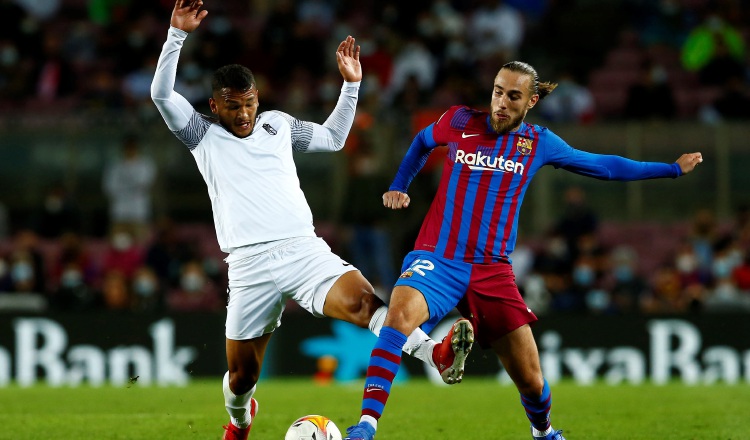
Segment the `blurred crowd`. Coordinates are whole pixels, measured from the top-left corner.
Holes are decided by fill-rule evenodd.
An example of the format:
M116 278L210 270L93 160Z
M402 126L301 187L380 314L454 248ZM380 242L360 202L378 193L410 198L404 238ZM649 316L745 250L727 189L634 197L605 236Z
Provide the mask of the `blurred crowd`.
M512 255L517 281L530 307L538 312L583 312L600 314L649 313L688 313L706 311L750 311L750 206L739 207L731 221L719 222L710 210L701 209L694 213L689 221L660 227L622 223L602 225L596 212L587 205L585 194L579 187L569 187L565 193L565 211L544 236L532 243L523 243Z
M661 229L652 226L603 222L586 201L586 195L580 187L572 186L565 191L565 210L540 238L521 238L511 256L517 283L529 306L538 314L553 313L626 314L641 313L665 314L725 311L750 311L750 206L740 206L731 222L719 222L710 210L698 210L689 222L663 225ZM46 230L22 227L8 240L0 241L0 309L26 309L74 311L93 310L115 310L145 312L222 311L226 300L226 267L211 224L179 225L166 217L152 222L148 219L134 227L133 220L112 223L107 239L83 236L72 229ZM389 289L397 277L400 258L413 242L414 237L397 244L387 218L388 213L373 203L361 211L355 209L333 228L321 223L317 229L336 251L357 266L377 289ZM368 188L365 176L360 178L358 188Z
M748 54L746 48L750 24L750 5L740 0L612 0L611 17L592 17L576 13L576 0L440 0L407 2L363 0L356 7L339 0L237 0L205 3L211 17L185 45L175 88L196 105L207 105L210 72L223 65L237 62L253 69L263 94L263 105L303 114L318 111L336 99L340 81L333 56L338 41L353 34L361 45L364 70L363 95L375 94L379 109L427 107L443 108L458 103L476 106L487 106L489 84L502 63L516 58L531 61L546 80L559 81L560 87L544 104L539 114L548 121L586 122L596 118L658 118L695 117L699 111L703 119L748 117ZM74 109L125 109L152 115L155 111L149 100L149 86L164 37L174 0L137 1L127 0L0 0L0 110L63 111ZM586 34L586 25L608 19L611 45L594 54L576 45L575 35ZM614 113L606 111L612 89L592 75L612 62L616 73L628 72L618 96L622 95ZM706 107L689 109L690 114L679 113L684 87L712 88ZM632 56L616 61L618 49L630 50ZM600 44L588 34L591 48Z
M532 114L540 122L585 124L606 119L669 120L684 118L712 123L726 119L750 119L750 59L746 47L750 32L750 3L737 0L618 0L610 47L593 56L572 37L586 32L585 26L568 26L588 18L576 14L576 0L440 0L407 2L363 0L353 3L334 0L240 0L206 2L209 18L184 45L175 88L200 110L207 112L211 72L224 64L239 63L253 69L261 93L261 109L279 109L303 119L318 120L335 102L342 81L335 67L335 47L347 34L357 37L365 75L357 116L346 149L347 184L336 227L317 229L380 289L389 289L417 225L398 224L406 236L394 243L392 219L376 204L366 202L385 188L421 114L433 117L456 103L486 108L493 77L502 63L515 59L531 61L545 80L560 82L558 88ZM75 197L63 184L50 186L32 219L12 226L0 202L0 308L45 307L61 310L109 309L151 311L222 310L226 296L226 270L210 224L193 228L153 214L151 195L158 170L139 149L137 137L123 139L121 159L103 171L101 191L109 206L106 237L92 237L85 231ZM691 225L675 224L674 240L658 249L658 260L637 245L643 236L607 236L597 213L587 205L581 189L571 188L566 194L566 210L544 236L523 238L512 256L519 285L531 307L537 312L663 313L750 308L750 212L740 207L731 222L718 222L709 211L696 212ZM145 120L159 119L148 93L174 0L0 0L0 114L21 113L36 114L113 110L137 114ZM387 140L395 138L402 144L397 153ZM34 292L41 302L27 301Z

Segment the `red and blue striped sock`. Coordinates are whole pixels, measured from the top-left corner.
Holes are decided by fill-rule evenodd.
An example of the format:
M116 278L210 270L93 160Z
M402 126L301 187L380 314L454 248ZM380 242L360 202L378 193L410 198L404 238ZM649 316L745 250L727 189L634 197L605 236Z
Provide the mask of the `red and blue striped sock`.
M527 417L530 421L533 427L542 432L546 431L550 426L551 392L550 388L545 378L541 396L535 397L530 397L521 395L521 402L525 409Z
M407 339L406 335L390 327L383 327L371 355L366 378L362 404L362 416L370 416L376 420L380 418L389 395L392 384L400 365L402 354L402 348Z

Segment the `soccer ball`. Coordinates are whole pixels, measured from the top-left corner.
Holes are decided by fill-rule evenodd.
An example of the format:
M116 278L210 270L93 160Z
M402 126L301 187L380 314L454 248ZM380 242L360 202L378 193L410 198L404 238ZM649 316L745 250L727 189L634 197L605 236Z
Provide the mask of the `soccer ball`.
M288 430L285 436L285 440L342 440L342 434L332 420L324 416L318 415L306 415L294 421Z

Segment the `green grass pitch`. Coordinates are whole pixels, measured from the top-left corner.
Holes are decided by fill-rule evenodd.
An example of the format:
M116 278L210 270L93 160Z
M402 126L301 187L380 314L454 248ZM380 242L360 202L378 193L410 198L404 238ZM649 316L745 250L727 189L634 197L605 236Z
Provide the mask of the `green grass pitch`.
M99 439L146 440L219 440L226 417L219 378L212 380L198 380L183 388L138 387L20 388L13 386L0 389L0 440L50 439L57 440ZM666 439L735 440L750 438L750 388L747 384L686 386L677 383L666 385L578 386L569 381L553 386L553 426L564 431L568 440L599 439ZM421 379L395 385L378 432L377 440L462 439L529 439L528 424L514 388L500 385L491 379L467 377L461 385L441 388ZM260 382L256 396L260 403L259 414L251 432L251 439L282 440L287 427L297 417L308 414L323 414L333 419L342 431L358 419L362 384L315 385L311 380L297 378L268 380Z

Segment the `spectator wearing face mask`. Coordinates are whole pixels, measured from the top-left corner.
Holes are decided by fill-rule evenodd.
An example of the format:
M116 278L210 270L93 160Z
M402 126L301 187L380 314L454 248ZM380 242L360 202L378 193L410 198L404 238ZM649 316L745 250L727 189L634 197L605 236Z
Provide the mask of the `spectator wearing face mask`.
M96 277L96 271L92 260L83 245L79 236L74 233L66 233L60 239L60 252L52 270L52 279L55 285L51 299L52 306L57 309L68 310L86 310L94 305L95 297L92 287Z
M127 283L130 281L136 271L141 265L143 261L143 249L135 243L134 239L128 229L116 227L110 235L109 245L104 255L103 262L102 272L106 274L115 271L121 273Z
M164 290L162 285L154 270L147 266L141 266L135 273L131 284L131 288L133 295L133 310L143 312L153 312L163 310L164 304Z
M173 311L185 312L204 311L219 311L226 305L222 296L214 283L208 278L201 262L197 260L191 260L183 264L181 269L180 284L178 288L171 291L168 296L167 300L169 309Z
M597 286L598 276L594 261L590 256L584 256L577 259L573 265L568 288L560 292L555 293L552 298L552 307L555 311L562 312L581 312L589 308L593 310L602 310L607 308L608 299L604 299L599 295Z
M13 243L13 249L8 258L8 267L9 287L11 292L46 294L45 271L44 260L42 255L38 248L38 240L36 235L31 229L24 229L16 233Z
M735 310L746 305L746 295L742 294L734 276L733 275L735 271L743 262L743 258L739 248L731 236L725 236L716 241L714 245L714 254L711 266L711 274L712 278L710 295L708 295L706 302L706 306L711 309Z
M617 311L621 313L635 312L639 310L642 302L648 293L648 285L646 281L637 271L638 256L632 248L625 246L621 246L614 249L610 255L611 269L610 275L612 284L610 290L612 294L613 303Z

